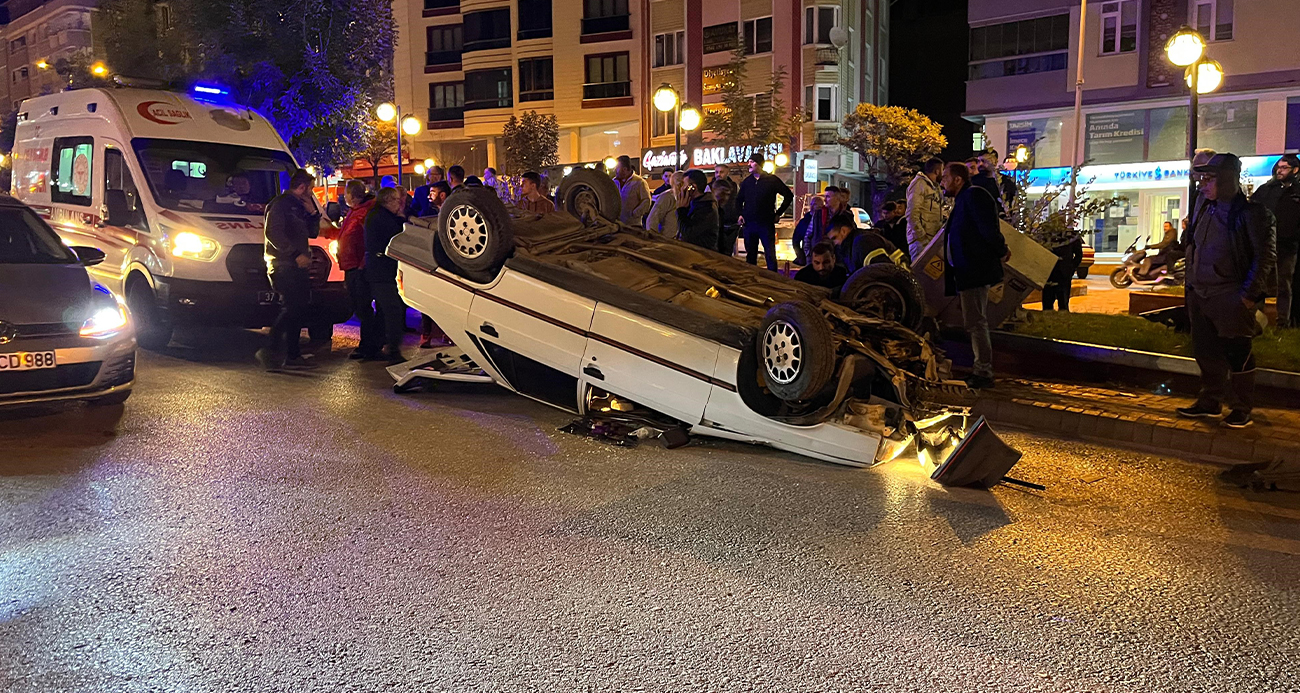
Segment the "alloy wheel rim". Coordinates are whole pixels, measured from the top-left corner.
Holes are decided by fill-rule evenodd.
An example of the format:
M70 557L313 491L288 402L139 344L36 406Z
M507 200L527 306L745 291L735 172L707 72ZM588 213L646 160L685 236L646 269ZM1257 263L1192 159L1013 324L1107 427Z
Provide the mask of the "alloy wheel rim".
M488 225L481 212L471 205L461 205L452 210L448 219L447 233L449 242L458 255L468 259L479 257L486 251L488 242Z
M768 378L778 384L788 384L797 378L802 368L802 344L799 333L790 323L783 320L777 320L768 327L764 334L763 348L766 373Z

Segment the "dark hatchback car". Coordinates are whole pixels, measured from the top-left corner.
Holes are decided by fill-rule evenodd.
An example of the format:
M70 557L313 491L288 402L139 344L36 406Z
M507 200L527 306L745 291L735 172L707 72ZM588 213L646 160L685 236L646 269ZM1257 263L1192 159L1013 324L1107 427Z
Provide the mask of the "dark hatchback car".
M86 400L94 404L119 404L128 398L134 381L136 338L127 308L117 296L90 277L86 268L103 260L104 252L92 247L66 247L52 229L27 206L7 195L0 195L0 406L64 400Z

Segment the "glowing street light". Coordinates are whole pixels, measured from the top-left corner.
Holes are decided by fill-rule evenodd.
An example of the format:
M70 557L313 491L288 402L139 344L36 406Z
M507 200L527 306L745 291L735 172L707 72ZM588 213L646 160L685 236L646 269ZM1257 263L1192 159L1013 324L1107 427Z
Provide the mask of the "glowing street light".
M436 164L435 159L431 158L427 158L422 162L426 170L433 168Z
M1204 60L1188 68L1185 80L1189 87L1195 89L1198 94L1206 94L1215 91L1222 85L1224 78L1224 72L1221 64L1214 60ZM1194 77L1192 73L1194 69L1197 73Z
M604 162L603 162L606 169L610 171L614 170L618 162L616 158L612 156L605 158Z
M421 125L418 119L408 116L402 120L401 127L402 132L410 136L414 136L419 134L421 130Z
M106 66L103 62L95 62L91 67L91 71L94 75L99 76L104 76L107 74L108 70Z
M702 122L702 117L700 112L697 108L687 105L682 107L678 121L680 128L685 131L690 132L699 128Z
M662 112L667 112L675 109L679 103L679 97L677 92L672 86L667 83L663 83L656 91L653 97L653 102L656 108Z
M1028 162L1030 155L1029 148L1023 144L1018 144L1014 153L1014 158L1017 164L1023 164Z
M1201 35L1190 27L1185 26L1167 40L1165 51L1171 63L1177 66L1186 67L1198 62L1203 57L1206 47L1205 41Z
M789 163L789 159L788 155L783 152L777 154L774 158L775 166L778 167L785 167Z
M384 102L377 106L375 112L377 118L383 122L396 122L397 126L396 130L397 150L395 157L398 171L398 184L401 185L403 164L402 157L402 135L414 136L420 134L422 127L421 123L417 118L409 116L403 118L400 106L392 102Z
M427 169L422 163L418 163L413 167L416 174L423 175Z
M763 162L761 167L763 171L769 174L773 174L776 170L776 166L774 162L770 160Z
M673 119L675 142L673 161L675 170L682 164L681 139L681 133L683 129L691 131L699 126L700 116L698 111L692 107L682 108L682 101L676 89L665 81L654 93L652 101L656 109L661 112L676 111ZM695 127L687 127L688 123L692 123Z
M376 109L376 114L379 120L383 122L390 122L394 121L398 114L398 109L396 105L390 102L386 102L380 104Z
M50 65L47 60L41 59L36 62L36 67L43 70L48 69Z

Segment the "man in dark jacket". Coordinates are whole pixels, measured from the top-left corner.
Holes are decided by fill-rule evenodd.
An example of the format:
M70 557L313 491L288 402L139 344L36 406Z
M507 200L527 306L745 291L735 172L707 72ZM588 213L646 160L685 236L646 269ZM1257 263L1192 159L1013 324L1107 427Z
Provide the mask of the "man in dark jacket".
M403 362L405 358L400 350L405 327L406 307L399 294L396 279L398 262L386 255L387 247L392 238L403 230L404 219L401 215L403 203L400 193L396 189L386 188L379 191L375 205L367 215L364 221L366 254L365 273L375 300L383 316L387 349L387 361L391 365Z
M1255 374L1252 340L1259 328L1254 317L1258 306L1276 287L1276 241L1272 215L1261 203L1249 202L1240 188L1241 161L1233 154L1220 152L1192 171L1201 178L1202 205L1196 210L1192 228L1185 238L1186 268L1185 300L1191 326L1194 355L1201 372L1202 390L1194 406L1177 409L1179 415L1189 418L1218 416L1226 399L1231 411L1220 423L1226 427L1243 428L1250 425Z
M734 255L736 242L740 232L738 221L739 214L738 203L738 186L730 177L730 168L724 164L718 164L714 170L714 178L709 188L718 206L720 228L719 233L719 252L729 256Z
M1073 279L1083 257L1083 242L1081 236L1074 233L1071 239L1064 241L1052 248L1052 252L1058 257L1046 285L1042 289L1042 307L1044 311L1059 310L1068 313Z
M349 211L340 226L337 255L339 267L344 273L344 281L360 326L360 344L348 357L352 359L370 358L377 355L382 345L382 317L377 315L372 305L373 297L364 271L365 257L364 219L375 204L375 197L369 194L364 183L358 179L349 181L345 190L345 198Z
M445 176L443 169L438 166L433 166L425 172L425 184L418 187L412 192L411 200L407 207L406 216L411 217L422 217L436 214L437 207L432 204L433 187L437 182L442 182Z
M831 219L826 241L834 244L838 264L844 267L849 275L867 265L879 262L900 262L902 257L901 252L888 240L874 230L857 228L856 217L850 210L838 214Z
M685 173L686 181L681 195L677 201L678 235L681 240L710 250L717 250L720 224L718 210L714 196L706 190L708 181L703 171L692 169Z
M1293 315L1295 308L1293 298L1295 273L1300 246L1300 173L1300 157L1294 154L1287 154L1282 156L1273 169L1273 179L1261 186L1252 197L1252 201L1261 204L1274 214L1276 222L1277 256L1277 324L1280 329L1294 326Z
M740 220L746 244L746 259L749 264L756 265L759 243L763 244L767 268L773 271L777 270L775 223L790 208L794 195L786 184L775 176L761 171L765 160L762 154L755 153L750 158L749 168L750 174L739 186ZM778 196L782 198L779 209L776 202Z
M280 312L271 327L268 346L256 351L256 359L268 371L311 368L315 366L301 356L299 343L301 331L308 319L311 307L311 283L309 271L312 257L309 240L318 235L321 215L313 194L314 176L304 169L298 169L291 175L288 190L275 197L267 206L264 225L265 231L264 253L268 258L268 273L271 286L281 301Z
M1003 262L1011 257L1001 231L996 202L986 190L971 184L969 170L963 163L947 164L941 183L946 195L954 200L954 206L946 226L946 251L947 265L945 273L948 295L957 294L960 298L965 329L969 332L974 356L973 372L966 382L973 389L993 387L992 350L987 314L989 288L1003 280Z
M904 216L904 208L903 203L892 201L886 201L882 207L882 219L877 225L877 231L902 252L902 257L909 265L910 262L906 220Z
M1018 187L1012 177L1001 174L999 167L999 153L993 149L988 149L980 154L976 160L976 166L978 173L972 177L971 183L983 188L993 196L997 205L999 216L1005 219L1010 219L1018 192Z
M848 278L847 269L837 261L835 249L829 242L822 242L815 245L811 250L809 264L798 271L794 276L794 280L800 282L831 289L833 298L837 296Z

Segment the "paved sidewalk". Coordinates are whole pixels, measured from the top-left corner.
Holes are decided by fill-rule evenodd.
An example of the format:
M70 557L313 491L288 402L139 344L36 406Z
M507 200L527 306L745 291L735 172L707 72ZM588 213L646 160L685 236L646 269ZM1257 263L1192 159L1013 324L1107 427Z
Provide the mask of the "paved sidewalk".
M1255 425L1243 430L1226 429L1218 425L1218 419L1189 420L1178 417L1174 409L1191 404L1192 398L1159 395L1140 390L1013 379L999 380L996 388L982 392L973 413L984 415L992 422L1024 427L1038 432L1098 441L1194 459L1232 465L1300 460L1300 412L1284 409L1262 408L1254 410Z

